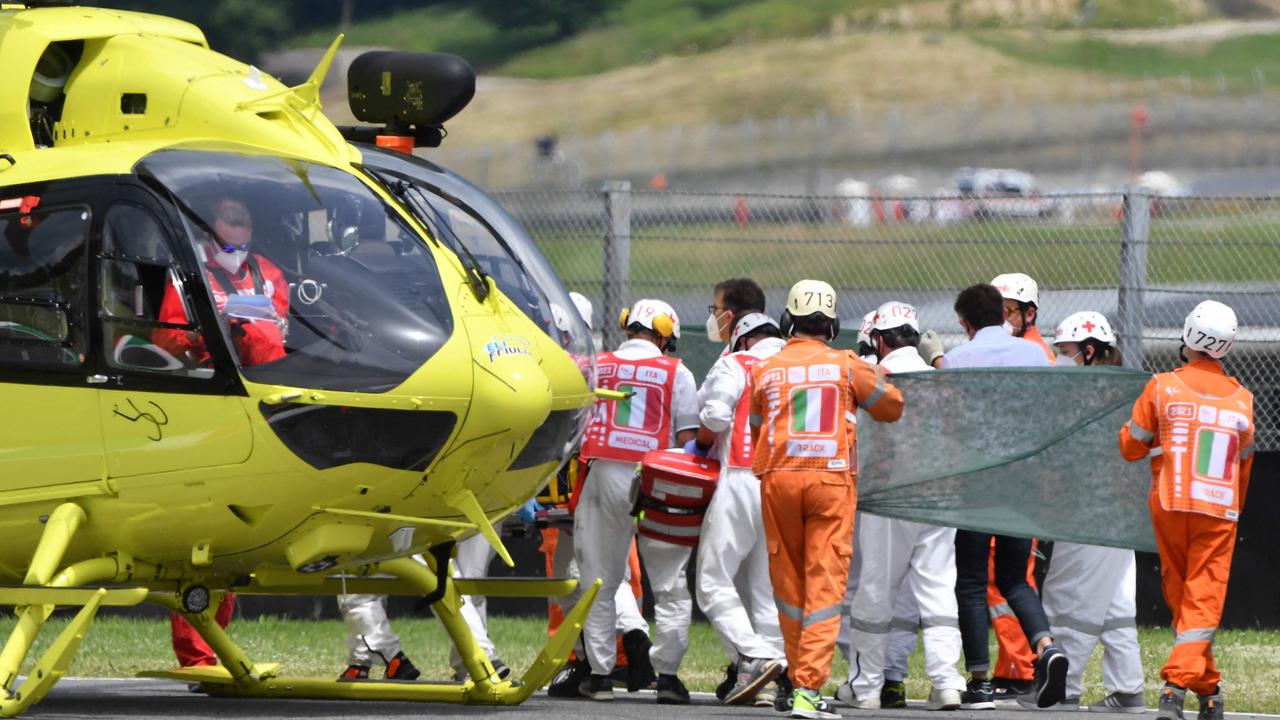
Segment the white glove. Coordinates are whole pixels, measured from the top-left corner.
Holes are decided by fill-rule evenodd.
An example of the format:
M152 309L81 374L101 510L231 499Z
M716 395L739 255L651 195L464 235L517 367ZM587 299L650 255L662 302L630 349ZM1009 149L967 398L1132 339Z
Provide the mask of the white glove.
M919 354L930 367L934 365L935 360L945 354L942 341L939 335L933 330L928 330L922 334L918 347Z

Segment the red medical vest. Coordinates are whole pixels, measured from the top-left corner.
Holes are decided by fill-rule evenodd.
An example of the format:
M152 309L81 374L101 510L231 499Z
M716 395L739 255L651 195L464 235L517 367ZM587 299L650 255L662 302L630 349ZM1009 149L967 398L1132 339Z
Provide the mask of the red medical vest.
M589 459L601 459L628 462L639 462L647 451L667 448L670 444L674 385L680 359L662 356L631 360L620 358L612 352L597 354L598 387L629 393L629 397L623 400L598 402L582 444L581 457Z

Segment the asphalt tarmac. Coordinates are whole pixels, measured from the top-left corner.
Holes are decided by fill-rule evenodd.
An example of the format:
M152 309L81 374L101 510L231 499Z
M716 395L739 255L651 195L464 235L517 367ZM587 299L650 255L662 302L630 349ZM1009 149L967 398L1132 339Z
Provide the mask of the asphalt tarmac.
M46 719L143 720L200 720L206 718L340 718L347 720L426 717L499 718L506 720L572 720L583 718L655 720L669 718L777 718L771 710L723 706L709 693L695 693L692 706L657 706L652 691L629 694L621 691L612 703L549 699L542 694L517 707L497 707L397 702L357 702L215 698L188 692L184 684L164 680L67 678L25 716ZM839 709L845 719L938 720L939 714L917 709L875 711ZM948 720L1028 720L1034 711L1014 709L987 711L961 711L945 715ZM1038 711L1035 716L1054 720L1085 719L1076 713ZM1130 716L1094 714L1090 718L1118 720ZM1270 716L1226 713L1232 719ZM1144 717L1154 718L1154 710L1149 710Z

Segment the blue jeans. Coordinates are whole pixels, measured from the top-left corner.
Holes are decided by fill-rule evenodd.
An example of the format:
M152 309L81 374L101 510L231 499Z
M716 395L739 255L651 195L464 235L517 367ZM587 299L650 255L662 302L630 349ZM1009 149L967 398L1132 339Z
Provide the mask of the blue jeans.
M957 530L955 541L957 576L955 589L966 668L969 672L989 670L989 612L987 604L988 560L991 538L995 539L994 577L997 587L1016 616L1033 650L1041 638L1051 636L1048 622L1038 594L1026 581L1026 568L1032 548L1032 540L963 530Z

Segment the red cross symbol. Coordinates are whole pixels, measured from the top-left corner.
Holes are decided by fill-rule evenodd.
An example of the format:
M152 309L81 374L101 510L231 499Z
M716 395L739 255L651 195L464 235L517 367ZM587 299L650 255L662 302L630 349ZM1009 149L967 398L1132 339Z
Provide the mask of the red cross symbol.
M1097 326L1090 321L1087 321L1081 324L1081 327L1087 331L1085 332L1092 332Z

